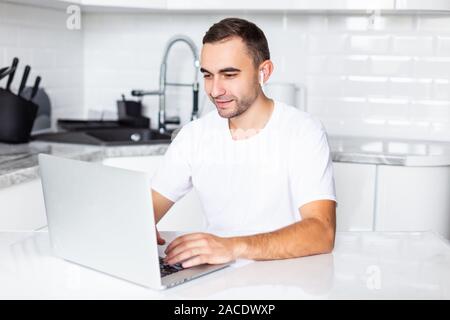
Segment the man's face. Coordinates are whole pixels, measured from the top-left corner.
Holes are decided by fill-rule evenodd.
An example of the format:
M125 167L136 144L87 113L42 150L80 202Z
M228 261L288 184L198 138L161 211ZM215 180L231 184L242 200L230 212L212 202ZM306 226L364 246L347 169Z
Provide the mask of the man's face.
M204 82L205 90L211 100L215 105L220 116L224 118L233 118L243 113L251 106L258 96L260 89L258 78L258 71L255 67L244 42L238 37L233 37L221 42L203 44L201 55L201 71L204 75Z

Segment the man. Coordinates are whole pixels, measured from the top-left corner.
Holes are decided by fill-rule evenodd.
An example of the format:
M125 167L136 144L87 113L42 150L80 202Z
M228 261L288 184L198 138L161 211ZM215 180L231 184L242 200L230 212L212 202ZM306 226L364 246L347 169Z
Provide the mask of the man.
M295 108L270 99L264 95L261 85L268 80L274 69L264 33L253 23L238 18L227 18L213 25L204 35L201 56L201 71L204 76L205 91L217 109L183 127L169 147L161 167L152 181L152 192L156 222L160 220L173 204L194 187L198 192L206 215L208 233L191 233L177 238L166 248L166 263L173 264L182 262L183 268L205 263L213 264L224 263L240 258L258 260L283 259L331 252L334 246L335 232L335 192L330 154L325 131L319 122L306 113ZM158 235L158 244L166 242Z

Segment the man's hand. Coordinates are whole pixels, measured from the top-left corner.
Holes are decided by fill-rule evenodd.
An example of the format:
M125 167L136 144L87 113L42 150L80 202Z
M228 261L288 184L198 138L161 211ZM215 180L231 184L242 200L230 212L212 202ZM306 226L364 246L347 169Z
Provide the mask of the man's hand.
M158 245L162 245L165 244L165 239L162 238L157 228L155 228L156 230L157 239L157 243Z
M178 237L174 240L170 244L165 251L166 255L165 262L169 264L174 264L182 262L182 266L185 268L207 263L210 264L217 264L226 263L235 260L237 257L235 241L231 238L223 238L207 233L193 233Z

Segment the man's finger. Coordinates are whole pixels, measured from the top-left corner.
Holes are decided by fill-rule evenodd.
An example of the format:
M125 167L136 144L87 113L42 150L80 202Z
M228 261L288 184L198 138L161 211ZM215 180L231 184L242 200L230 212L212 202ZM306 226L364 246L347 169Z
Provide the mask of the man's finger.
M171 265L183 262L194 257L201 255L205 255L209 253L209 252L210 251L203 247L194 247L196 248L189 249L182 252L172 258L166 262L166 263Z
M162 245L166 243L165 239L163 239L158 233L157 237L157 241L158 245Z
M187 241L194 240L204 237L204 234L202 233L190 233L192 234L187 234L179 237L173 240L168 246L165 251L166 254L170 251L177 246Z
M198 255L182 263L183 268L187 268L199 265L204 264L208 262L208 256L206 255Z
M165 239L162 238L158 230L156 229L157 240L157 244L160 245L166 244L164 243L166 242Z
M211 251L210 250L205 239L196 239L198 240L193 240L184 242L179 245L168 251L167 252L166 261L168 261L172 259L181 253L191 250L194 250L201 249L207 252Z

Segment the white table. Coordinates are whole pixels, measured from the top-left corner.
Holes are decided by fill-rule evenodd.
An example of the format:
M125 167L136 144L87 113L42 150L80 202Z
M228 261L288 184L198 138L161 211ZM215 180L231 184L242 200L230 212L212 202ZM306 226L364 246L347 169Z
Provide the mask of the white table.
M47 232L0 232L0 299L410 299L414 298L427 299L450 299L450 244L432 232L346 232L337 234L336 245L332 254L320 255L294 259L262 262L238 261L231 267L164 291L151 290L60 259L53 256Z

